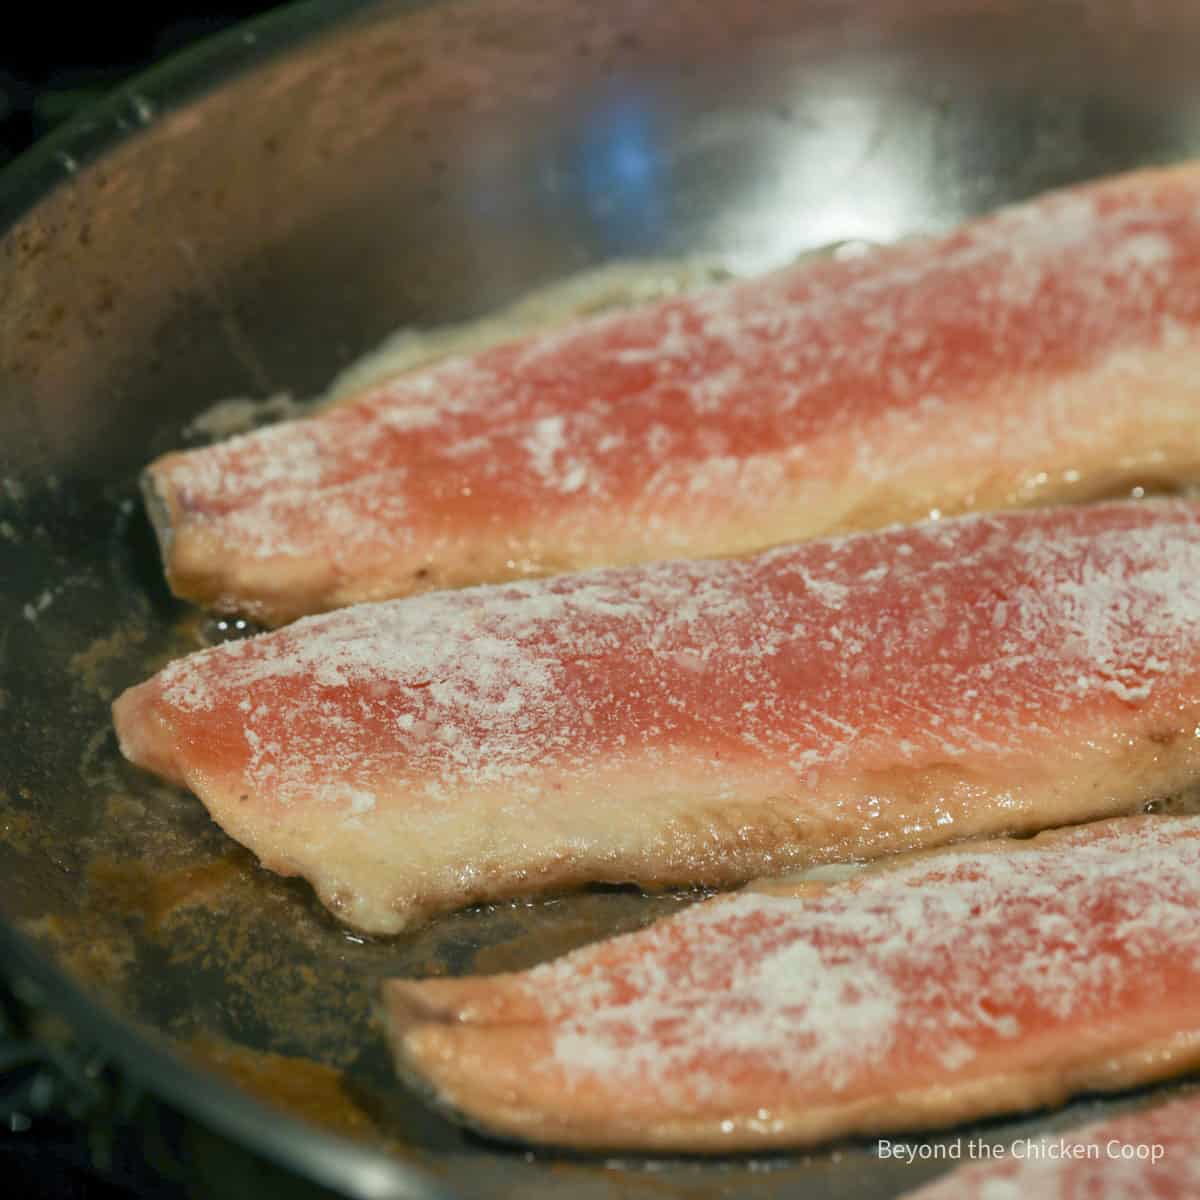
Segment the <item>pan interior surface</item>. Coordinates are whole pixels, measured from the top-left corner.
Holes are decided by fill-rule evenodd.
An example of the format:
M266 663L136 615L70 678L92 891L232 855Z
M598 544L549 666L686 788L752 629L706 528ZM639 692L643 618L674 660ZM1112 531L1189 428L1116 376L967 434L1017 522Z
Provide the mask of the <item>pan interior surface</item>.
M198 801L131 768L119 756L108 713L111 699L179 654L245 631L215 623L170 596L137 491L137 471L158 452L197 441L194 418L223 397L316 396L339 370L396 328L460 321L603 262L702 255L742 272L764 269L833 240L885 241L936 228L1058 184L1194 154L1200 146L1200 7L1129 0L823 0L799 5L559 0L454 0L295 9L281 25L252 26L156 74L10 171L0 256L0 915L88 997L100 1037L112 1022L182 1056L171 1098L220 1097L213 1073L278 1110L250 1139L294 1116L345 1140L332 1173L360 1194L621 1197L892 1196L946 1169L944 1157L888 1162L865 1140L810 1154L714 1162L586 1158L501 1145L458 1129L394 1080L375 1013L383 977L519 969L609 933L637 927L695 898L609 889L454 914L403 940L370 942L338 928L301 884L268 874L211 823ZM997 1143L1068 1125L1141 1099L1128 1096L970 1130ZM382 1172L359 1186L355 1163ZM924 1144L951 1145L961 1130Z

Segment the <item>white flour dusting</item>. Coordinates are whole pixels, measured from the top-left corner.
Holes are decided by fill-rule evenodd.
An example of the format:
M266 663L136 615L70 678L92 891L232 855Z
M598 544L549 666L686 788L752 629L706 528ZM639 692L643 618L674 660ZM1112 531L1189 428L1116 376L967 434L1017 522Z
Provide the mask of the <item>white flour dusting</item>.
M393 369L420 362L420 369L383 378L369 371L357 377L364 393L319 415L189 453L155 469L177 498L176 512L212 532L234 564L238 556L328 559L347 525L327 521L323 495L338 488L356 526L355 545L394 559L397 519L420 545L420 516L437 509L444 478L493 497L492 511L546 506L607 527L615 521L630 546L650 531L664 554L704 539L716 511L753 529L780 507L804 534L827 529L843 509L892 502L915 486L954 491L1011 474L1014 501L1098 460L1108 464L1137 427L1132 406L1169 405L1190 372L1186 343L1195 341L1200 242L1192 176L1167 175L1141 183L1118 180L1020 205L939 239L920 239L860 256L826 260L680 295L668 290L637 312L608 311L541 331L517 321L523 341L498 345L494 328L467 352L432 363L400 357ZM398 509L367 502L382 493L400 498ZM813 509L813 530L797 516Z
M1200 971L1193 915L1200 898L1200 819L1115 822L1100 836L1084 828L1051 845L994 853L955 851L891 870L869 871L801 899L747 893L702 904L645 931L576 952L524 975L524 989L552 1025L554 1058L539 1069L563 1071L569 1088L602 1079L604 1088L639 1088L683 1108L720 1104L756 1078L767 1104L783 1087L793 1099L868 1093L895 1070L889 1064L899 1054L914 1087L931 1073L942 1083L971 1070L979 1054L1006 1055L1003 1045L1028 1035L1100 1028L1138 1005L1169 1004L1173 970Z
M247 783L265 797L300 803L340 781L365 789L409 777L447 806L459 791L521 781L532 804L546 775L583 781L602 765L644 773L648 755L710 763L713 781L747 761L764 771L792 770L798 788L813 794L848 771L914 769L982 759L1008 771L1108 730L1138 728L1143 707L1169 724L1200 653L1200 506L1180 500L972 517L776 550L752 559L669 563L431 595L338 611L257 638L218 646L173 663L158 676L165 721L181 730L237 712L222 752L233 761L251 750ZM930 821L951 822L935 804Z

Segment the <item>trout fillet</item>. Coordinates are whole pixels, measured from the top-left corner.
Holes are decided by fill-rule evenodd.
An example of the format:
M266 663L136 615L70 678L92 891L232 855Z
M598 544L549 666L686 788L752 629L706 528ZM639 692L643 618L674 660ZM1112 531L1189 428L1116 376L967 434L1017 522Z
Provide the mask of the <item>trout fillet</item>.
M182 658L116 701L114 716L123 751L131 760L195 791L221 826L276 872L305 875L334 914L357 928L386 935L451 907L599 881L722 886L815 863L862 858L980 835L1032 830L1120 813L1194 787L1200 765L1200 504L1173 500L975 516L782 548L744 559L666 563L449 592L347 609Z
M661 559L732 555L806 538L946 514L1118 495L1135 485L1175 489L1200 475L1200 165L1137 173L1045 196L939 237L914 240L852 259L811 261L774 273L571 324L375 383L324 412L202 449L168 454L149 466L145 483L171 586L181 596L273 625L316 611L435 589Z
M1040 835L1029 841L1002 840L928 853L871 867L844 882L780 884L704 902L642 931L595 944L527 972L489 977L389 982L385 987L390 1034L400 1070L475 1125L503 1136L590 1149L643 1149L711 1153L817 1144L837 1137L955 1125L978 1117L1056 1104L1081 1091L1119 1089L1200 1065L1200 818L1134 817Z

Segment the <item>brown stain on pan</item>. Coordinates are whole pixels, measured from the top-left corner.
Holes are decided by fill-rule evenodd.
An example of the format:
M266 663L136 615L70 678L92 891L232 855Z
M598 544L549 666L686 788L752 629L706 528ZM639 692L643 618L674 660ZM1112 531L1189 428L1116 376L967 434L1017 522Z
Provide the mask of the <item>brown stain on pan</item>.
M332 1132L358 1140L376 1140L382 1135L377 1122L355 1097L343 1071L310 1059L257 1051L205 1034L199 1034L182 1047L187 1054L201 1065L219 1074L240 1089L290 1116Z
M113 906L126 914L142 916L149 932L157 932L182 910L195 905L214 905L245 873L245 866L230 856L164 871L137 860L121 861L106 857L97 858L88 865L85 878L98 904Z

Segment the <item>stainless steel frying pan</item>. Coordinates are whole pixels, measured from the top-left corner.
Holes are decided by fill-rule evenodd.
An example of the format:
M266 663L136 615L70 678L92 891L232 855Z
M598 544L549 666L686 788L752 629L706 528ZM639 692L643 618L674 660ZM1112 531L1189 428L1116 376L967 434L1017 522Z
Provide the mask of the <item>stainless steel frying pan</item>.
M247 27L161 68L9 169L0 192L0 948L84 1032L165 1097L296 1169L356 1196L686 1197L891 1196L945 1167L882 1162L866 1141L807 1156L723 1162L601 1160L527 1152L473 1137L426 1110L393 1081L372 1009L381 976L522 967L604 933L642 923L680 902L614 890L455 915L406 941L366 944L336 928L300 885L267 875L211 825L197 802L122 765L109 727L108 702L119 689L220 632L167 595L135 489L136 470L157 452L186 442L189 419L225 395L314 394L337 369L397 326L458 320L602 260L706 252L753 270L838 238L892 240L1061 183L1200 150L1200 5L1161 0L653 0L446 0L442 3L314 3ZM1070 1125L1127 1097L971 1131L1000 1143L1035 1129Z

